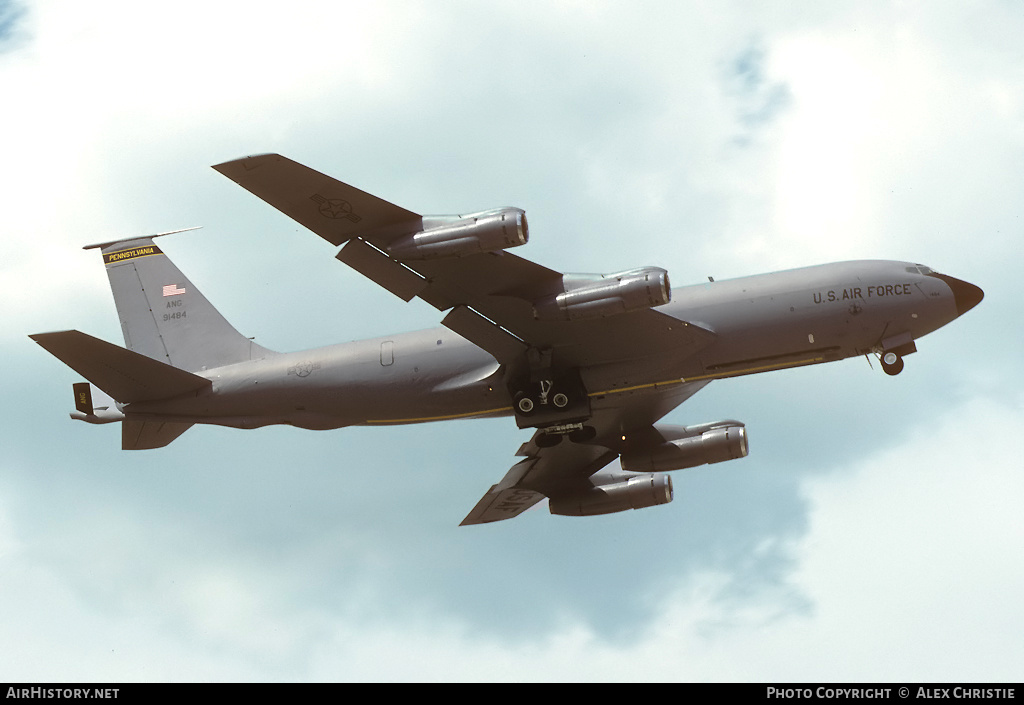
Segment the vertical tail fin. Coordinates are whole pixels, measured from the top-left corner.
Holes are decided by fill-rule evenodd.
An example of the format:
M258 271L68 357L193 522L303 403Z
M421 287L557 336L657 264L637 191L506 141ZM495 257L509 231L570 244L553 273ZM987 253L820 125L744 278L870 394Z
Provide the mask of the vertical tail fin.
M273 354L242 335L231 325L153 242L157 235L90 245L84 249L101 249L127 348L178 368L193 372L263 357Z
M75 406L77 411L84 415L88 415L93 413L94 407L91 390L91 384L87 382L73 384L73 392L75 400Z

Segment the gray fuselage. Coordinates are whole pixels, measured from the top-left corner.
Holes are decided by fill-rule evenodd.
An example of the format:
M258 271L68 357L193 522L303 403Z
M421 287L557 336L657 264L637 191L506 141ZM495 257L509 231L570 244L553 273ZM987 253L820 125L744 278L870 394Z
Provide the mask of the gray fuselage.
M950 322L961 313L953 286L960 282L913 263L877 260L844 262L676 288L670 303L655 310L713 333L713 342L688 357L639 348L629 359L579 371L590 398L622 390L715 379L836 360L905 345ZM265 357L199 372L214 383L210 392L168 400L125 405L124 413L248 428L277 423L319 429L365 424L394 424L512 414L512 402L499 364L491 355L444 327Z

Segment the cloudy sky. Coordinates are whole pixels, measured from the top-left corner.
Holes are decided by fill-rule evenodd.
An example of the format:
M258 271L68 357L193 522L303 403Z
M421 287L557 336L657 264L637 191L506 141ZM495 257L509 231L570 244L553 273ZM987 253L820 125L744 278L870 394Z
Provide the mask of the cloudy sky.
M686 3L682 2L174 2L0 0L2 327L0 483L0 680L751 680L1020 681L1024 659L1024 468L1017 442L1024 422L1019 256L1024 240L1024 8L1017 2ZM918 261L983 287L987 298L969 315L922 340L900 377L889 378L863 359L714 383L667 418L681 424L737 417L749 426L751 455L737 462L675 473L676 500L667 506L591 519L563 518L534 510L510 522L459 529L458 522L511 464L526 435L509 419L339 431L193 429L165 449L123 453L117 426L95 427L68 420L75 374L28 339L28 333L75 328L120 344L121 334L100 259L82 244L197 225L205 229L167 238L160 245L238 328L271 349L292 350L437 325L441 315L422 302L403 303L332 259L334 249L208 168L229 158L277 151L414 211L445 214L514 204L530 213L532 242L518 253L562 271L614 271L641 265L664 265L678 285L842 259L885 258Z

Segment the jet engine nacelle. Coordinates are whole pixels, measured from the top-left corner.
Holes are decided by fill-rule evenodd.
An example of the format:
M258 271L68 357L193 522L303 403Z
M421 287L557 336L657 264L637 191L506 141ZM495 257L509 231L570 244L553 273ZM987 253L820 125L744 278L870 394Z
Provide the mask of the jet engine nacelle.
M534 304L534 316L540 320L573 320L605 317L639 309L650 308L668 303L671 299L669 278L667 270L657 267L645 267L608 275L564 275L563 280L564 292Z
M643 508L672 502L673 494L671 478L665 474L648 474L634 476L618 475L605 476L606 482L575 496L551 498L549 502L549 509L552 514L571 516L590 516Z
M528 228L525 212L517 208L504 208L494 211L488 211L469 215L447 223L443 222L419 232L402 236L387 246L387 252L400 261L422 260L449 257L459 257L501 250L522 245L528 241Z
M661 472L693 467L745 457L749 449L745 426L737 422L719 422L689 428L668 426L657 428L665 442L629 449L621 454L620 462L623 470L634 472Z

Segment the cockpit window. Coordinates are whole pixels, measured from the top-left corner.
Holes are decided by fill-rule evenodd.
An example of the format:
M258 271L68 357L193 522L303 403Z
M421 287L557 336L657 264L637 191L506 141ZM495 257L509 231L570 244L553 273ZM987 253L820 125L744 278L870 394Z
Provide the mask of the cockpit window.
M917 265L910 267L905 268L908 273L918 273L924 275L929 275L935 273L931 268L921 264L917 264Z

